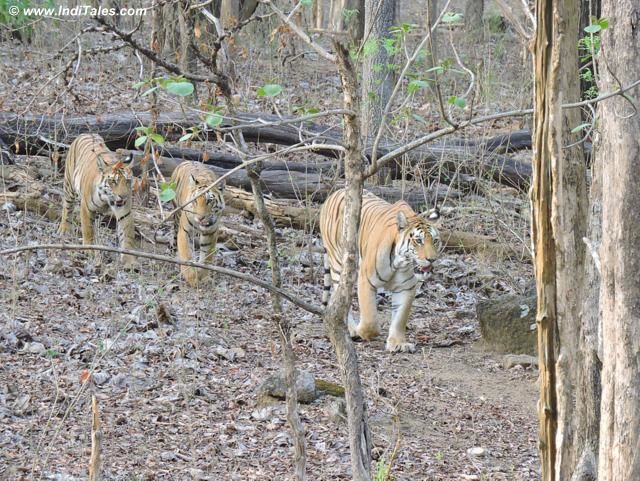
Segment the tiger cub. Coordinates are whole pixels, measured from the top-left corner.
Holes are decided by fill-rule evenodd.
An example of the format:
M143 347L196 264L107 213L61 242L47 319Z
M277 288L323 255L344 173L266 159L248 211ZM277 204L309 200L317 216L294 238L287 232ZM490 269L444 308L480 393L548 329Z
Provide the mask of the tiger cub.
M376 289L383 288L392 295L392 317L385 349L391 352L414 352L415 346L406 340L406 328L415 294L417 284L426 278L439 251L439 235L435 227L414 212L406 202L400 201L392 205L371 193L364 191L358 240L359 264L357 285L360 314L360 322L356 323L350 312L347 321L351 336L369 340L379 335L380 328L376 319ZM325 266L323 304L327 303L332 282L337 284L342 270L343 240L342 236L345 193L343 189L332 194L323 205L320 212L320 232L326 252L324 260ZM429 220L435 220L440 216L436 211L429 216Z
M69 232L71 227L69 218L77 197L80 197L80 224L84 244L93 244L95 239L93 221L96 213L105 213L110 210L116 218L119 244L122 249L131 249L135 247L135 233L132 212L132 187L133 177L131 167L134 154L129 154L124 160L120 160L117 155L108 149L102 137L92 134L81 134L73 141L66 156L65 164L63 209L58 233L65 234ZM135 266L135 256L123 255L122 257L125 267L129 268Z
M225 206L224 195L224 184L218 184L213 188L206 190L217 178L214 172L199 162L184 161L174 171L171 179L176 185L176 195L173 201L175 206L182 208L176 221L178 259L185 261L192 261L192 243L199 245L199 263L211 263L215 252L221 214ZM186 266L181 266L181 272L184 278L190 286L196 286L207 271ZM199 239L190 239L197 234Z

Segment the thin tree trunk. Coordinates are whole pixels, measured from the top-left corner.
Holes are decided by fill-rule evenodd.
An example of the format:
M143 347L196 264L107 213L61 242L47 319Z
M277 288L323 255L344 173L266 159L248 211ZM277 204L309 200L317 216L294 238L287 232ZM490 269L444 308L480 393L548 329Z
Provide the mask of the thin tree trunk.
M537 290L537 311L538 345L540 376L540 399L538 405L540 432L539 444L543 481L555 481L557 411L556 394L555 350L556 332L556 247L552 232L552 190L551 179L555 145L550 140L558 140L552 137L552 109L560 107L551 103L555 86L549 84L552 74L554 0L537 0L537 32L535 46L535 113L533 175L531 192L532 208L532 237L534 248L534 266Z
M600 105L602 146L597 155L603 155L603 195L602 199L603 227L601 254L602 277L601 288L603 351L602 392L598 481L640 480L640 457L638 453L640 430L640 392L638 354L640 350L640 245L638 234L640 230L640 190L635 176L640 169L640 120L632 97L637 99L638 89L627 97L618 97ZM606 59L605 68L601 69L600 92L614 91L620 84L640 77L640 43L638 39L638 19L640 15L640 6L636 0L604 0L602 14L612 25L602 33L602 57Z
M344 139L346 148L345 163L346 192L343 231L345 250L342 261L343 269L338 283L329 301L324 318L325 327L336 352L344 383L351 454L352 476L353 481L369 481L371 464L371 439L368 424L365 400L358 369L357 353L346 326L345 322L350 304L357 271L357 236L359 227L362 198L363 175L362 144L358 115L345 115ZM357 80L346 49L339 42L334 42L343 89L344 101L344 108L358 113L359 103Z

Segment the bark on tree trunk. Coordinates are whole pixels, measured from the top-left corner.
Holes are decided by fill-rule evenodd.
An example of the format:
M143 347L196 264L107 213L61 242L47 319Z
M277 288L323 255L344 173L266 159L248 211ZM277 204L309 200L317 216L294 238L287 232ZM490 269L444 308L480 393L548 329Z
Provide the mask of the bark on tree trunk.
M361 116L362 120L362 134L364 139L370 138L377 133L384 108L391 94L394 84L394 73L387 68L393 61L383 46L384 40L390 36L389 31L394 22L395 6L395 0L365 0L365 44L376 45L376 49L372 48L370 53L365 54L363 59Z
M538 13L534 60L535 74L534 157L531 195L532 205L532 237L534 248L534 264L537 292L537 308L538 348L541 392L538 404L539 426L539 444L543 481L555 481L557 411L556 398L555 346L556 338L556 260L555 241L552 234L552 165L556 147L550 140L556 140L552 135L552 110L554 106L551 102L556 86L551 84L553 53L553 28L554 0L537 0L536 7Z
M618 97L600 105L602 146L597 155L603 155L603 165L607 169L603 173L603 232L601 252L602 279L601 287L603 351L602 392L598 481L603 481L640 479L640 458L638 452L638 444L640 433L640 394L638 354L640 350L640 243L637 236L640 231L640 190L635 176L640 169L640 119L629 97ZM636 0L604 0L601 15L609 20L611 26L602 33L602 57L606 58L606 68L601 69L600 92L614 91L622 83L632 81L640 77L640 44L638 38L638 19L640 15L640 6ZM637 89L631 96L637 97Z

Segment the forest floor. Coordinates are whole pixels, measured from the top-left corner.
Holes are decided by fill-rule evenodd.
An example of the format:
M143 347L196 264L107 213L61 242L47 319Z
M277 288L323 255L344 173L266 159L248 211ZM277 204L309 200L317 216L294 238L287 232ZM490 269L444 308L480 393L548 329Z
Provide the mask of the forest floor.
M105 253L97 259L86 253L37 250L34 254L0 259L0 480L41 479L65 481L85 479L90 451L91 395L97 396L102 418L104 479L112 481L157 480L291 480L293 451L283 403L263 404L256 393L259 385L283 365L268 294L262 288L213 274L199 289L190 289L180 280L176 267L142 259L139 272L122 272L117 257ZM356 345L367 400L378 474L388 465L391 480L502 480L527 481L539 479L537 448L537 370L502 367L502 355L482 350L475 306L478 300L504 292L523 292L532 282L529 263L445 251L415 302L407 335L418 345L415 354L389 354L384 351L384 338ZM300 407L307 443L309 480L348 480L350 471L347 426L336 412L337 398L326 396ZM0 60L6 68L0 76L0 109L47 113L61 86L44 82L53 75L43 57L17 47L0 53ZM446 227L494 236L506 242L526 242L526 232L517 238L524 221L505 230L505 219L490 214L499 206L519 206L526 212L526 196L491 184L492 199L477 194L451 200L450 218L442 220ZM69 104L67 112L90 113L143 108L145 101L121 90L136 80L134 73L123 74L115 89L111 67L118 69L133 57L117 52L76 79L76 93L91 104L76 104L67 93L56 101ZM318 305L322 290L317 239L311 234L281 227L278 231L285 288ZM318 319L286 303L284 314L293 325L294 350L299 366L319 379L341 382L332 348ZM59 242L56 222L6 206L0 212L0 250L18 245ZM221 246L215 264L270 279L264 240L248 234ZM20 164L37 170L48 183L50 199L60 200L62 183L45 158L17 157ZM289 71L289 81L296 86L305 81L311 96L327 98L324 88L336 79L298 77ZM249 227L246 232L261 231L259 221L235 214L224 219L231 225ZM116 244L114 232L101 227L98 239L107 245ZM167 246L143 243L143 250L173 255ZM261 106L260 99L246 103L247 111ZM382 302L380 317L388 320L389 308ZM86 370L93 370L93 382L83 383Z

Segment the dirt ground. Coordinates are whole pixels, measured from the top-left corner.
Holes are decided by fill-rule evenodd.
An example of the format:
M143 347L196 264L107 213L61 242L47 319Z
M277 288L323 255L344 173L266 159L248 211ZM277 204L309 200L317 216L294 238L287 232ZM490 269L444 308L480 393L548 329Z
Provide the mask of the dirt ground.
M268 294L261 288L216 275L198 289L190 289L180 280L176 267L143 260L140 272L122 272L116 256L39 250L31 254L0 258L0 479L10 481L44 479L67 481L86 479L90 452L91 396L97 397L102 418L104 479L112 481L165 480L291 480L293 451L283 402L263 405L256 396L259 384L282 367L281 354ZM377 460L373 470L378 477L389 466L391 480L493 480L534 481L540 477L537 453L536 370L502 367L502 355L481 350L475 302L505 292L522 292L531 282L531 266L527 263L445 251L415 301L408 336L417 343L417 353L390 355L384 351L384 338L357 346ZM77 103L68 93L59 97L59 80L48 83L60 59L48 64L44 55L17 44L1 53L0 95L3 110L42 113L58 111L90 113L143 108L146 102L125 89L137 79L135 59L119 51L81 72L76 82ZM325 396L300 408L307 444L309 480L350 480L346 425L337 412L340 402L332 396ZM526 242L526 219L516 214L493 215L517 205L526 210L526 196L489 184L492 196L471 195L449 201L444 227L492 235L507 242ZM319 303L322 291L317 240L310 234L284 228L278 229L285 287L311 303ZM341 383L335 357L320 320L286 303L285 314L294 326L294 348L299 367L322 379ZM59 241L56 222L4 205L0 211L0 248ZM220 247L215 264L269 279L268 257L263 239L247 235ZM295 70L283 75L279 69L262 72L298 85L305 81L310 96L326 97L327 84L336 92L335 79L320 75L302 80ZM38 169L54 201L61 199L61 177L53 175L46 158L18 157L19 164ZM260 232L258 221L233 214L224 221ZM115 246L115 233L102 226L99 242ZM168 246L143 243L144 250L173 255ZM109 85L116 68L120 89L96 90L96 85ZM381 297L380 319L388 319L389 308ZM254 97L243 106L260 110L260 100ZM337 94L321 107L338 106ZM82 383L87 371L93 371L93 383ZM491 126L501 132L510 125L503 123ZM126 72L121 56L133 64Z

